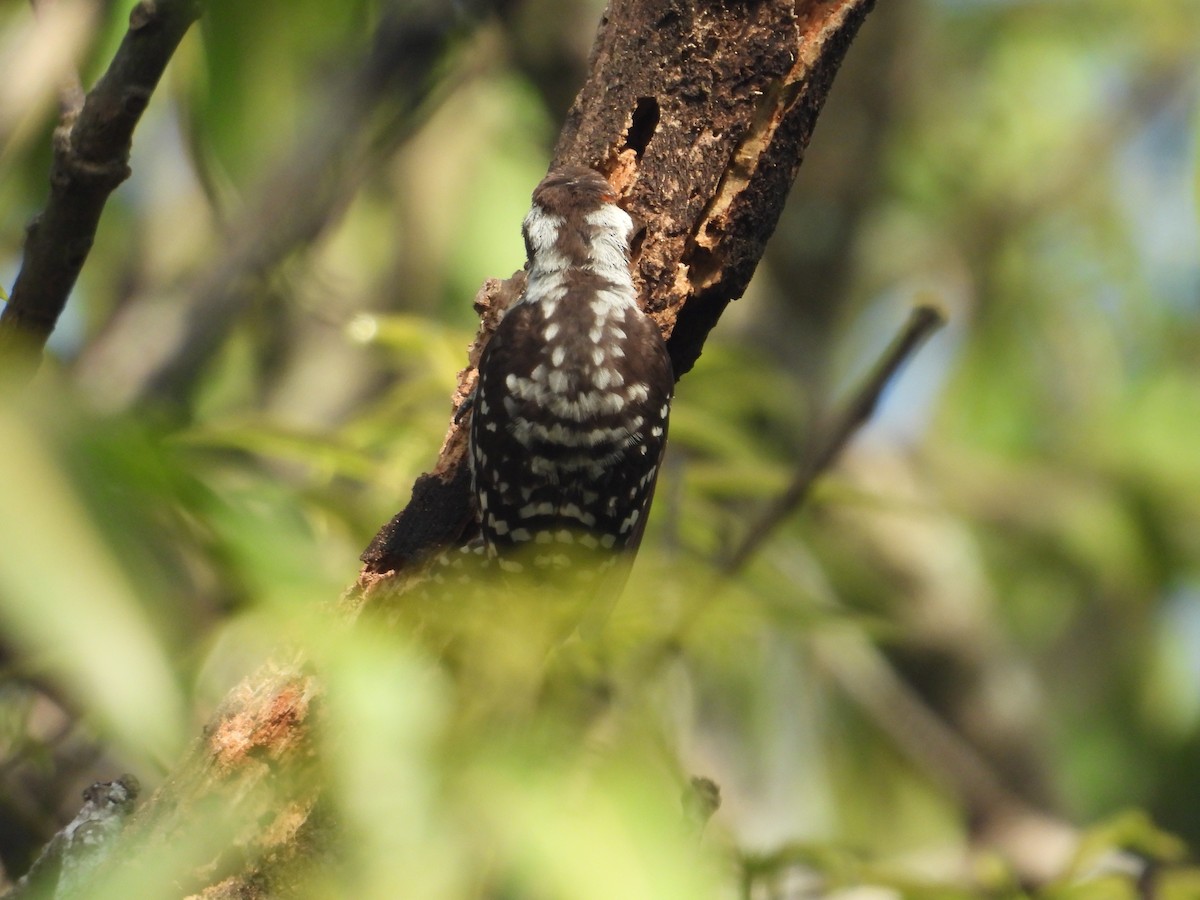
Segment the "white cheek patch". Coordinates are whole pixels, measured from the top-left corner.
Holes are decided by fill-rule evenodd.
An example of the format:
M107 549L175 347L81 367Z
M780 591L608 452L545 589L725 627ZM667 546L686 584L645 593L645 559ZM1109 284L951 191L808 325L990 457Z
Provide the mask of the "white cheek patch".
M541 207L534 205L526 216L523 225L523 232L532 250L539 254L545 251L552 251L557 241L561 229L565 221L564 217L547 212Z
M624 286L632 287L632 276L630 270L628 251L630 236L634 228L629 215L613 204L607 204L588 215L586 221L594 227L594 235L588 245L589 260L587 267L606 280Z

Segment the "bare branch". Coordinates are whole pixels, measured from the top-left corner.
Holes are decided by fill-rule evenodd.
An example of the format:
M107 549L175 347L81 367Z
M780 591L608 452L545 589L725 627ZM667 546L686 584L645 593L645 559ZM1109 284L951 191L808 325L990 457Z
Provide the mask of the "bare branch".
M816 479L835 461L851 438L871 417L884 390L902 366L931 334L944 323L942 312L930 306L918 306L907 323L826 432L818 440L816 448L801 464L787 490L751 529L723 567L725 574L731 575L739 571L776 528L803 503Z
M167 64L186 31L201 13L201 0L142 0L130 13L129 28L109 68L87 96L77 113L69 107L55 133L50 196L44 210L29 224L23 265L0 320L0 360L17 381L27 380L35 372L43 350L90 251L107 197L130 173L128 162L133 132Z

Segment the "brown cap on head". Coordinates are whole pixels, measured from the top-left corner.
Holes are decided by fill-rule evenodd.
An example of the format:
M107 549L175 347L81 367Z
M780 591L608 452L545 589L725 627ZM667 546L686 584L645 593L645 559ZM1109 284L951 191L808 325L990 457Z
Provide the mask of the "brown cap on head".
M597 207L605 203L615 202L616 195L608 181L597 172L585 167L572 166L553 169L535 189L532 196L533 203L550 213L564 216L582 207Z

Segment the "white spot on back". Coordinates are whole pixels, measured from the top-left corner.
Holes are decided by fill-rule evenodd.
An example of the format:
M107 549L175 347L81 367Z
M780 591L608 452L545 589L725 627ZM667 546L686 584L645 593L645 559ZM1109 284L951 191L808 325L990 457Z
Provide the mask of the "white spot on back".
M597 291L589 303L590 309L599 319L602 324L617 310L636 306L636 299L631 280L626 272L625 280L630 282L626 285L621 283L620 289L605 289Z
M621 386L624 382L624 378L618 370L608 367L598 369L593 378L593 382L596 388L603 390L611 386Z

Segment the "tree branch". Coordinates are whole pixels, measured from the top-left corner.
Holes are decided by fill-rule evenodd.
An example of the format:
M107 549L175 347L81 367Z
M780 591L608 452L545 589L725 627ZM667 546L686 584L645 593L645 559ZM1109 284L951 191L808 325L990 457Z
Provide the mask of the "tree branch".
M750 529L743 540L722 568L726 576L738 572L777 527L803 503L816 479L833 464L851 438L872 416L884 391L898 371L920 346L944 321L942 313L931 306L919 306L913 310L908 322L825 433L818 437L815 451L802 461L788 489Z
M28 226L24 261L0 321L0 360L17 381L25 381L35 372L43 350L90 251L107 197L130 173L128 162L133 132L167 64L186 31L201 13L201 0L142 0L130 13L129 28L109 68L86 97L78 112L68 109L55 132L50 195L45 208Z

